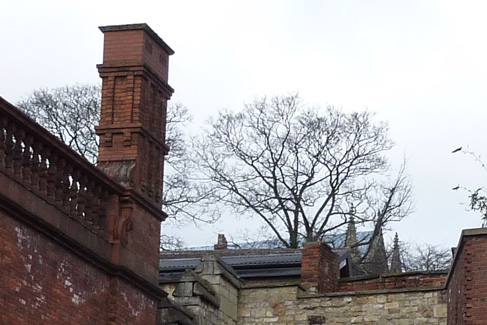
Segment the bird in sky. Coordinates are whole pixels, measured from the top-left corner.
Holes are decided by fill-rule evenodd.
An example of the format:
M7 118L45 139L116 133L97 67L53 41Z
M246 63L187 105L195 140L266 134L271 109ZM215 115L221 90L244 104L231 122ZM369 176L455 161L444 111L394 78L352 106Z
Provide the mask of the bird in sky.
M452 190L456 190L455 191L459 189L459 185L455 186L457 187L452 188Z
M451 152L454 153L458 152L462 150L462 147L460 147L456 149Z

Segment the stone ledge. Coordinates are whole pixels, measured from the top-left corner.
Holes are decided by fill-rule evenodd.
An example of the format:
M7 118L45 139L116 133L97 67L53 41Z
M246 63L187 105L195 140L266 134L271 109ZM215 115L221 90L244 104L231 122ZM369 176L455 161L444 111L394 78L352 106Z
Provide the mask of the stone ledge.
M433 287L425 287L419 288L414 288L387 289L374 290L362 291L336 292L323 294L312 294L305 292L298 294L298 299L318 298L325 297L355 296L373 295L386 294L407 293L424 292L431 292L433 291L444 292L445 288Z
M303 290L306 290L301 286L301 282L300 278L295 280L283 281L278 283L274 282L275 283L245 283L242 288L243 289L271 288L284 287L291 287L295 286Z

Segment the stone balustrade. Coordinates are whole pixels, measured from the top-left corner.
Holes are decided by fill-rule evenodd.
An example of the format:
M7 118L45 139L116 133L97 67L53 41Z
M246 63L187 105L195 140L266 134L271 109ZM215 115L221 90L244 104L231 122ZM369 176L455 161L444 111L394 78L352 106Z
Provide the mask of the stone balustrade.
M123 194L124 189L86 160L15 107L0 97L0 171L40 197L54 205L68 216L76 220L97 234L108 240L108 232L107 203L113 195L119 197Z

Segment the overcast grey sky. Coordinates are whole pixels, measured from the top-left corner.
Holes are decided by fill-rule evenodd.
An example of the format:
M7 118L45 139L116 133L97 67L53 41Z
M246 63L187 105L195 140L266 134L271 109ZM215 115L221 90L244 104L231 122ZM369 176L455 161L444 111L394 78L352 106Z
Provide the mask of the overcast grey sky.
M391 233L398 230L401 240L452 246L457 244L461 229L481 226L480 214L465 211L467 193L451 191L456 184L473 188L487 184L487 174L467 155L450 153L458 146L468 147L479 154L487 154L485 123L487 119L487 19L487 1L373 1L284 0L164 1L73 1L3 0L0 4L0 96L14 103L27 93L39 87L55 87L68 84L100 82L95 65L101 63L103 36L97 26L146 22L176 51L170 62L170 84L176 90L172 100L186 104L198 124L222 108L239 108L256 96L280 94L298 91L304 100L313 105L335 105L347 110L368 109L377 113L377 119L390 122L390 135L397 145L389 154L393 165L398 167L405 156L415 189L415 212L402 222L392 225ZM214 244L218 232L233 233L239 228L246 228L251 223L229 216L225 222L203 229L197 237L194 231L178 230L188 245Z

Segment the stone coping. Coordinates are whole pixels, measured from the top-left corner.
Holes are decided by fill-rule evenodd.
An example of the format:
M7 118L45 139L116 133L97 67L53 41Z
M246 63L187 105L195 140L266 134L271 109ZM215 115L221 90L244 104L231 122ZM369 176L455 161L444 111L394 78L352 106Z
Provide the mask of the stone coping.
M327 293L313 294L306 292L304 292L298 295L298 298L307 298L330 297L353 296L373 295L386 294L394 294L405 293L420 292L443 291L446 289L443 287L414 287L412 288L385 289L371 290L358 291L340 292L333 292Z

